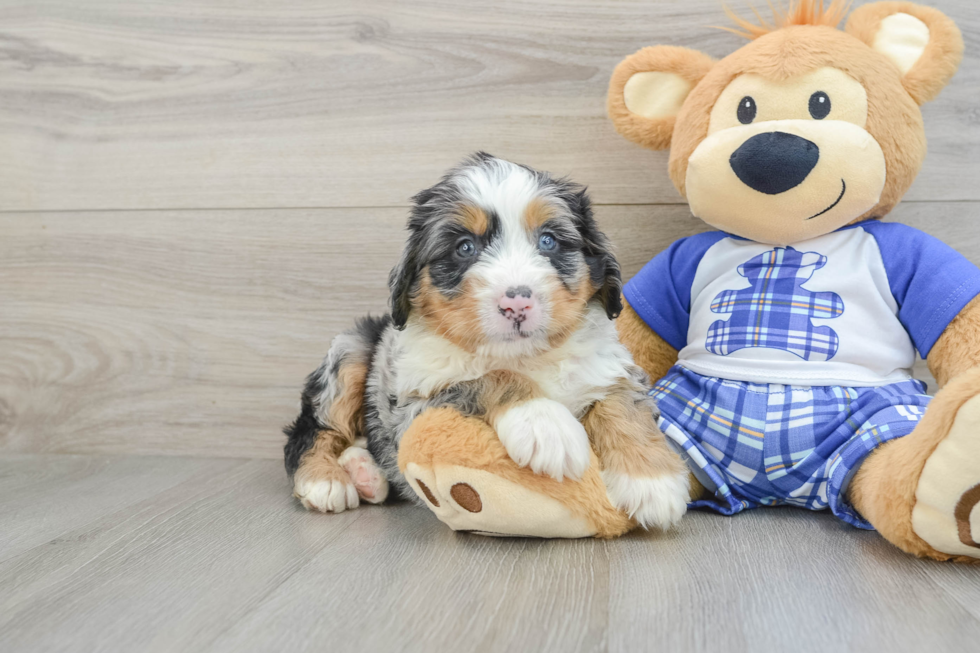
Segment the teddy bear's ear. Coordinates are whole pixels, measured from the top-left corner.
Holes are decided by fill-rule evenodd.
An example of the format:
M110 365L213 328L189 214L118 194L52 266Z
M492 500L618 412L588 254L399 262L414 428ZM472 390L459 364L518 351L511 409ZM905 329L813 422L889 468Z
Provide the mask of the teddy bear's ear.
M961 33L953 21L936 9L907 2L878 2L862 6L852 13L846 25L846 31L888 58L897 65L903 76L903 85L916 102L921 105L935 98L954 75L962 59L964 46Z
M669 148L676 116L690 91L714 65L714 60L707 55L691 49L672 46L657 46L644 48L620 62L615 69L610 84L608 96L608 112L617 131L629 140L652 149L659 150Z

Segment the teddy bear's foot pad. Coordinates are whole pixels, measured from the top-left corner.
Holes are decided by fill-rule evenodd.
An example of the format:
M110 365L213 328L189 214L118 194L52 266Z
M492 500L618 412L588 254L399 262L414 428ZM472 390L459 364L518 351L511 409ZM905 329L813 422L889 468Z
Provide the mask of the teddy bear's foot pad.
M594 536L597 532L586 521L572 514L569 509L556 500L533 491L486 471L452 465L426 467L409 462L405 469L405 476L412 488L442 522L457 531L470 531L486 535L555 538L577 538Z
M915 533L936 550L948 554L980 558L980 396L975 396L961 406L949 432L926 461L916 489L916 502L912 512L912 526Z

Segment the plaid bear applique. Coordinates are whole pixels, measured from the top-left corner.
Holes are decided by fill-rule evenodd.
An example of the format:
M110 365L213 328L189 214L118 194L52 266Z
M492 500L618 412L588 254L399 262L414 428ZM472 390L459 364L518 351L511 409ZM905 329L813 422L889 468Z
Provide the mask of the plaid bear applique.
M837 353L839 342L838 335L828 326L814 327L810 318L832 319L844 314L844 304L841 296L832 292L812 292L801 287L815 272L826 265L827 257L816 252L802 253L791 247L778 247L751 259L737 268L739 273L753 283L752 287L739 290L726 290L717 295L709 307L713 313L731 314L731 319L716 321L709 326L706 344L708 351L723 356L744 348L757 347L781 349L792 353L807 361L827 361Z

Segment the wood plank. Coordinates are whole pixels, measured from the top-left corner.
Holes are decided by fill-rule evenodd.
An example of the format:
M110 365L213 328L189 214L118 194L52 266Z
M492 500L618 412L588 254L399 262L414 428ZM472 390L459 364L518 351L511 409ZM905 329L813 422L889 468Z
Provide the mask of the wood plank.
M680 198L666 177L666 154L643 151L616 135L605 115L606 86L615 63L644 45L669 44L698 48L720 58L741 45L739 38L708 27L726 22L717 0L626 0L598 4L590 0L530 3L513 0L333 1L304 0L270 3L253 0L175 0L165 3L134 3L127 0L0 2L0 37L5 55L0 68L0 210L380 206L400 205L469 152L480 149L590 183L600 203L678 203ZM924 109L931 154L908 198L930 200L980 199L975 155L980 142L975 110L980 74L980 6L968 0L947 0L942 8L958 21L967 39L966 58L950 89Z
M157 495L205 472L216 473L242 463L232 459L211 461L202 459L192 460L147 457L134 461L124 458L77 456L42 457L26 455L0 457L0 561L6 560L42 543Z
M354 315L385 310L387 272L402 245L403 210L233 212L3 216L0 264L0 339L0 440L7 449L38 452L171 453L279 457L284 439L279 431L298 409L298 391L306 374L313 370L335 334L351 325Z
M613 541L495 539L451 532L424 509L406 504L361 509L331 516L307 513L290 497L288 482L279 462L170 458L176 485L83 524L64 521L65 532L0 562L0 651L332 651L394 650L431 653L466 650L603 651L670 650L697 651L970 650L980 635L977 568L917 560L898 551L875 533L852 528L829 515L788 508L755 510L730 518L703 512L690 513L670 534L638 533ZM0 473L3 501L29 501L37 487L20 481L33 475L69 500L102 504L119 483L112 473L90 474L94 482L83 488L77 482L84 458L41 455L0 458L0 470L18 469L18 481ZM123 457L118 465L153 476L160 468L160 459ZM0 516L0 531L30 532L34 525ZM105 459L91 458L92 470ZM213 473L198 473L205 463Z
M214 641L207 651L275 650L348 652L367 651L602 651L605 647L609 594L606 543L593 540L576 541L493 538L453 533L422 508L400 505L368 514L265 599L257 608Z
M928 578L939 588L951 597L960 606L976 619L980 619L980 582L977 582L977 570L975 566L953 565L930 565L922 568L923 575Z
M857 530L826 513L809 513L795 508L762 508L729 518L705 513L689 514L676 532L660 537L640 534L611 543L609 557L611 595L608 650L612 653L641 650L728 651L792 650L805 653L839 650L922 651L971 649L980 633L976 610L957 601L954 596L976 596L977 569L963 566L946 572L947 565L915 559L899 551L874 532ZM930 579L942 573L946 587Z
M383 312L387 301L386 278L402 244L404 209L340 209L335 210L61 213L0 216L0 306L0 447L11 451L34 452L177 454L275 458L281 454L281 426L294 416L300 384L326 351L331 338L364 312ZM627 278L674 239L707 228L680 206L601 206L598 217L618 247ZM980 203L904 203L895 216L945 239L980 263Z
M258 602L359 519L370 514L369 510L332 516L308 513L293 500L285 473L277 461L235 463L207 460L215 472L207 476L193 475L177 487L115 513L0 564L0 651L197 651L249 612ZM146 467L142 458L125 459L137 469ZM194 470L200 463L174 458Z

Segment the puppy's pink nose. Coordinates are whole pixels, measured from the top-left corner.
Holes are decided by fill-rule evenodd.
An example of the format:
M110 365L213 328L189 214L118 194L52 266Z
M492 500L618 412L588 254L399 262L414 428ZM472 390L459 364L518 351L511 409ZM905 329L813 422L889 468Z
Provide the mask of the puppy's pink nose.
M517 317L534 308L535 302L532 292L526 285L508 288L504 295L498 299L498 305L500 312L508 317Z

